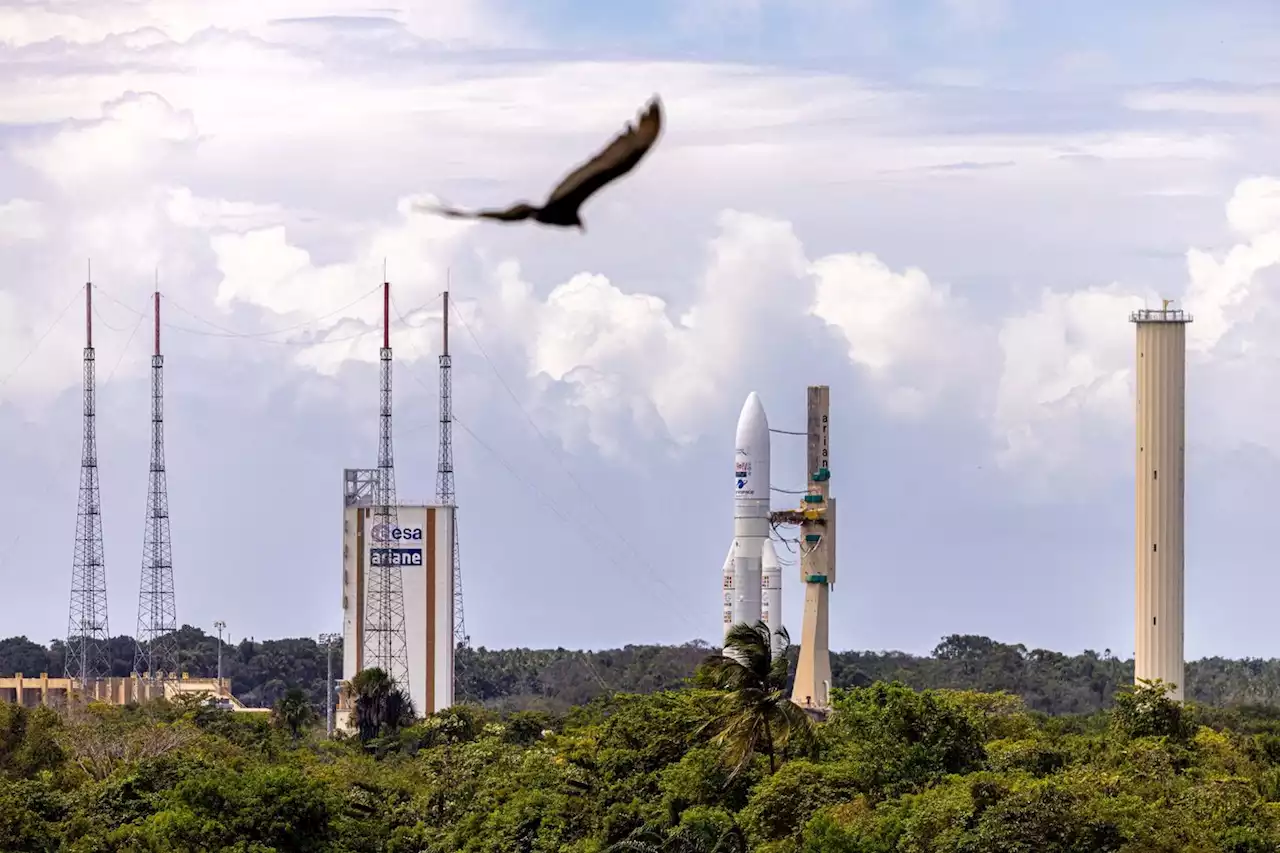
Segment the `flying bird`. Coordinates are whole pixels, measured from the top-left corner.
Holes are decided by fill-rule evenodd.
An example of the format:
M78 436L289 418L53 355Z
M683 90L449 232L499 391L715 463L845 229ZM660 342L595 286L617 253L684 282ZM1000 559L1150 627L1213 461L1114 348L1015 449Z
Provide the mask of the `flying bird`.
M522 200L503 210L466 211L443 207L418 206L424 210L456 218L481 218L509 222L531 219L542 224L563 227L575 227L585 232L585 226L579 214L580 207L589 197L606 185L631 171L656 142L661 132L663 119L660 97L654 94L636 124L631 124L606 147L563 179L540 208Z

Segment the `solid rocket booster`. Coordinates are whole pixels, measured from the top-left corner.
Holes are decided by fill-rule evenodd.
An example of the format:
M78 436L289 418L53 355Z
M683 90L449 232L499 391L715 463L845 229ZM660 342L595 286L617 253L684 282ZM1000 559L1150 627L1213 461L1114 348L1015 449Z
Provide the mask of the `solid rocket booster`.
M781 592L781 568L773 540L766 537L763 544L762 563L762 619L769 628L774 656L781 652L781 642L777 632L782 628Z
M734 539L730 550L733 560L731 621L725 626L726 632L733 624L744 623L755 626L762 619L762 559L770 528L770 433L764 409L757 394L753 391L745 402L738 421L735 442L734 507Z
M735 544L731 542L722 570L723 584L723 612L724 634L728 632L733 623L734 607L734 571L735 563L734 559L735 549Z

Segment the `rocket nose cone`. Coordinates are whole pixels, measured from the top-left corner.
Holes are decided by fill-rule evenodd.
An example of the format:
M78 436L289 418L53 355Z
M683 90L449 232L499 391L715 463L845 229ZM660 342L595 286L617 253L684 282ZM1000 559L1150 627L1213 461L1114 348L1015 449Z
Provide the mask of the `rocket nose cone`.
M753 391L747 396L740 414L738 425L740 431L756 427L761 424L767 425L767 418L761 401L758 394Z

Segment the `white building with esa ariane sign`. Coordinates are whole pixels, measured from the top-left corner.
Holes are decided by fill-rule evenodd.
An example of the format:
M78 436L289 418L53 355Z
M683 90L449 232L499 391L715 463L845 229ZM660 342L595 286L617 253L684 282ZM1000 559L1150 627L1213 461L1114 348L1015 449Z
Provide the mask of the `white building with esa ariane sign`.
M343 666L341 678L347 680L366 667L363 642L367 601L367 576L378 559L393 559L401 566L410 693L416 713L422 717L451 706L454 698L454 642L452 556L453 507L429 505L398 505L396 529L384 530L374 517L374 508L366 495L353 495L349 486L343 520ZM336 722L340 728L350 729L348 702L341 698Z

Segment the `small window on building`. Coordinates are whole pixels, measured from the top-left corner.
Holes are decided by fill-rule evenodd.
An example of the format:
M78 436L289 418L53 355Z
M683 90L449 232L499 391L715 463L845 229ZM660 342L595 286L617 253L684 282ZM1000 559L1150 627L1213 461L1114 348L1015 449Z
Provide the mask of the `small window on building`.
M1153 616L1152 619L1152 624L1154 627L1157 623L1157 617Z
M1158 548L1156 543L1153 543L1153 552L1157 552L1158 550Z
M1154 469L1153 470L1153 480L1158 479L1158 471Z

